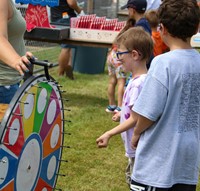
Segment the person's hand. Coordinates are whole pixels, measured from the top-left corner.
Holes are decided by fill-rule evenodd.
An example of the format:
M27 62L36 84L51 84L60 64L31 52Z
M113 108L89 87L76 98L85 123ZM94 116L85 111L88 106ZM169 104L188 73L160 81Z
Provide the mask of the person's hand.
M112 119L113 121L118 122L120 121L120 116L121 112L117 112L113 115Z
M84 16L85 14L83 10L81 10L79 14L77 12L77 17Z
M103 148L107 147L110 137L109 133L107 132L103 134L103 135L96 139L96 142L99 148Z
M20 56L18 60L16 60L16 62L15 66L14 66L17 71L23 76L24 74L24 72L28 72L29 71L27 67L27 66L31 64L29 60L30 58L34 58L33 57L32 53L28 52L25 53L27 54L21 57Z
M134 149L138 148L137 147L140 136L141 135L137 135L133 133L132 139L131 142L131 147Z
M77 15L80 16L84 16L85 14L83 10L81 10L81 12Z

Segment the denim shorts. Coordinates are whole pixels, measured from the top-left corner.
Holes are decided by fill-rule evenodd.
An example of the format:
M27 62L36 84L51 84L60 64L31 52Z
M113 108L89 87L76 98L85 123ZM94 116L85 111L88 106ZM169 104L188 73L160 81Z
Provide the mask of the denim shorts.
M19 88L19 83L16 84L8 86L0 86L0 103L2 103L9 104L11 101L16 92Z

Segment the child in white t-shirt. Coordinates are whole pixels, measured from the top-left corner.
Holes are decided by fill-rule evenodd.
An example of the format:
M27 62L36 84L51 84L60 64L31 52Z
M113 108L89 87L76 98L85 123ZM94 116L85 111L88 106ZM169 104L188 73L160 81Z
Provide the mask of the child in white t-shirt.
M123 68L125 72L132 72L132 78L129 83L124 93L121 112L120 125L105 133L97 139L97 143L99 147L106 147L110 138L114 135L122 132L122 127L126 122L126 120L131 116L132 108L140 93L146 76L147 71L146 64L150 57L152 53L153 49L153 43L151 38L149 34L141 27L134 27L129 29L120 36L119 36L117 40L118 46L118 51L116 54L118 58L121 62L123 64ZM125 149L125 156L128 157L128 165L126 169L126 180L129 185L131 180L131 175L134 162L135 152L131 147L131 140L134 126L131 127L121 134L124 143Z

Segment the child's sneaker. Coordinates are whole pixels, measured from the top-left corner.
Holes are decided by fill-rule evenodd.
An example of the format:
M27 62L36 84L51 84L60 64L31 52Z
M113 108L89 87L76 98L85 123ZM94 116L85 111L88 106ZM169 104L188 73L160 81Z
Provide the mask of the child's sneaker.
M120 112L121 110L121 108L120 107L116 107L114 111L114 113Z
M109 113L113 113L115 111L116 107L117 106L109 106L111 105L107 106L106 110L105 111Z

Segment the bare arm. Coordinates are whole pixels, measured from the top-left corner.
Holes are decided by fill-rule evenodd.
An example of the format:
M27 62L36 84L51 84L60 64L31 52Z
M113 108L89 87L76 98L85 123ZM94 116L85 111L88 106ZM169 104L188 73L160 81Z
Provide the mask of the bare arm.
M96 140L96 142L99 148L106 147L107 147L109 140L112 136L119 134L135 126L135 125L137 121L137 117L138 115L136 113L132 112L130 117L123 123L122 123L114 128L106 132Z
M69 6L73 9L74 9L79 15L82 10L78 5L76 0L66 0Z
M24 63L29 63L29 61L26 56L21 57L21 56L17 54L17 53L9 42L8 39L8 35L7 26L8 20L12 17L13 13L10 3L8 0L0 0L0 42L0 60L2 61L11 67L17 70L22 75L23 75L23 71L27 70L26 65L25 67ZM27 56L33 57L31 53L27 53Z
M142 133L151 126L153 125L154 121L149 120L149 119L138 114L137 120L136 124L134 128L134 132L133 134L131 144L132 142L132 148L136 149L141 133Z

